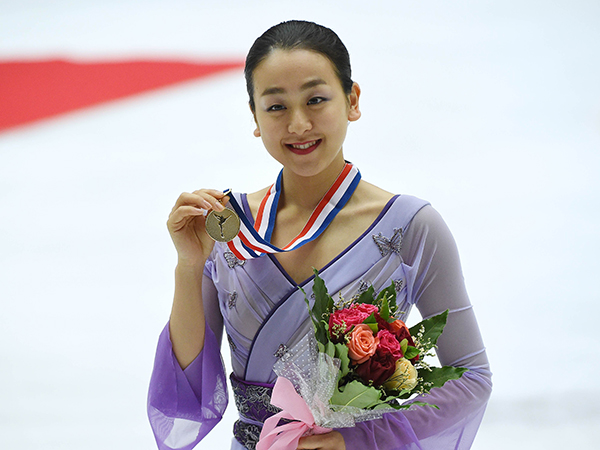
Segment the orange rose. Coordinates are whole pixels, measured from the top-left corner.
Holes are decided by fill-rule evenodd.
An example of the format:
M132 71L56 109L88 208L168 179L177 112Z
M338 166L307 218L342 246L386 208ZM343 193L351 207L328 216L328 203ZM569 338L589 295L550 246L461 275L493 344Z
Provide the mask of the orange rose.
M349 354L350 359L352 359L355 364L360 364L368 360L375 352L379 343L379 338L375 337L370 327L365 324L357 324L353 330L350 337L350 341L348 342Z

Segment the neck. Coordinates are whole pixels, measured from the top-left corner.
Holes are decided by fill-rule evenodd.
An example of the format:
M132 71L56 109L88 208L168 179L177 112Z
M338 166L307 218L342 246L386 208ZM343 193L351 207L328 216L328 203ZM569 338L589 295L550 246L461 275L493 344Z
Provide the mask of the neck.
M342 170L345 164L344 157L340 155L330 166L320 173L314 176L308 177L300 176L283 168L283 191L279 203L279 208L286 206L292 206L307 211L312 212L334 182Z

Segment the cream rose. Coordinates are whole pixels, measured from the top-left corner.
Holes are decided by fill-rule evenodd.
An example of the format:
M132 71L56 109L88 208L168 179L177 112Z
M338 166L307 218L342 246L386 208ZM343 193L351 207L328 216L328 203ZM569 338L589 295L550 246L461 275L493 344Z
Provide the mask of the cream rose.
M410 361L405 358L402 358L396 361L396 369L393 375L384 383L384 387L388 389L403 390L403 389L412 390L417 384L417 371Z

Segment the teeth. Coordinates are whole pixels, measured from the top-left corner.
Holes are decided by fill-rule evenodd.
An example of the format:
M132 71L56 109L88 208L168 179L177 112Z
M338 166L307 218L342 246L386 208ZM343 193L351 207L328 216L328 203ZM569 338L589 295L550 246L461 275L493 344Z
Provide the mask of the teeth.
M301 149L302 150L307 149L315 144L316 144L317 141L314 141L299 145L297 144L291 144L292 147L297 149Z

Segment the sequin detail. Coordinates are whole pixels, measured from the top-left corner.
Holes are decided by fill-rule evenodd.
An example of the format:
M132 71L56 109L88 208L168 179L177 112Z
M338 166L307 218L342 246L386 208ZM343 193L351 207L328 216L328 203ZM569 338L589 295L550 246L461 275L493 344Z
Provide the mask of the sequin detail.
M226 251L225 253L224 251L224 256L227 262L229 268L232 269L236 267L237 266L242 266L244 265L246 261L238 259L231 251Z
M231 309L235 307L236 305L238 295L237 291L233 291L230 295L229 297L228 304L228 308Z
M396 292L400 292L402 289L404 285L404 280L402 279L396 279L398 280L393 280Z
M400 254L402 244L402 240L403 232L402 228L394 228L394 233L391 238L387 238L380 233L372 236L382 256L386 256L393 252L393 253Z
M357 295L359 295L367 291L370 285L370 283L363 280L361 280L357 291Z
M285 344L281 343L278 348L274 354L275 357L279 359L280 358L285 355L286 351L287 353L288 348Z
M352 297L349 302L338 302L339 306L335 305L340 309L351 306L352 303L356 302L357 299L365 292L371 287L371 283L367 281L361 280L360 281L358 288L356 292Z
M237 347L233 340L229 334L227 334L227 339L230 346L233 351L236 351Z

